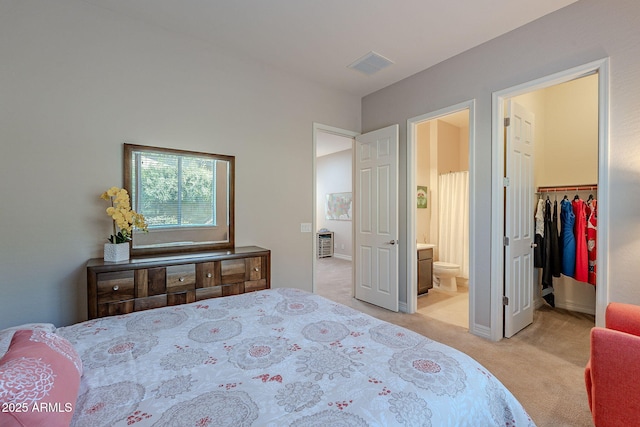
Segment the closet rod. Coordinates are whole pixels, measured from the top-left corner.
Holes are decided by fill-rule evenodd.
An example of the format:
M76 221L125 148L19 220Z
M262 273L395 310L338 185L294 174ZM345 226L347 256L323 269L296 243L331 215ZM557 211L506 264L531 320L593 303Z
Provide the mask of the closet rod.
M538 187L537 192L540 193L552 192L573 191L590 191L597 190L598 186L595 184L591 185L587 185L567 186L554 186Z

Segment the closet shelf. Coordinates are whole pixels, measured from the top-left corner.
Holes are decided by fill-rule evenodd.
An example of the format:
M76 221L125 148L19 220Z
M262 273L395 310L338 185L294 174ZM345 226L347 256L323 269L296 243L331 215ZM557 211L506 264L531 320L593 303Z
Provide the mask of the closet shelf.
M590 185L586 185L566 186L550 186L538 187L537 192L538 193L556 192L591 191L597 190L598 188L597 184Z

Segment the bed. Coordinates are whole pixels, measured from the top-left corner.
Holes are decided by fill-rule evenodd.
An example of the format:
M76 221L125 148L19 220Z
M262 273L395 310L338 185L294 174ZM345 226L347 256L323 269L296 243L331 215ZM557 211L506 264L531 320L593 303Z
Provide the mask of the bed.
M377 319L348 307L300 290L280 288L97 319L51 330L35 329L28 334L47 338L36 339L39 345L46 344L66 363L70 372L77 372L78 381L68 387L77 398L72 410L64 412L66 402L58 401L55 409L49 405L50 419L61 413L74 426L388 426L534 426L533 421L512 394L485 368L465 354L406 329ZM6 356L0 361L0 375L6 375L6 359L17 339L17 333ZM8 393L0 377L0 400L8 401Z

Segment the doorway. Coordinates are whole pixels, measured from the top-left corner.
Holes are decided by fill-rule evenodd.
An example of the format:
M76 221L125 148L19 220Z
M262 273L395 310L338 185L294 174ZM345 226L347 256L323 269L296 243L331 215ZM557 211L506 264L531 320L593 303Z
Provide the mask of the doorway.
M313 196L316 201L319 193L316 187L317 175L317 163L315 155L318 137L325 133L352 138L352 174L351 193L339 193L331 204L326 203L326 213L332 212L332 219L351 221L352 279L352 295L358 299L397 312L399 307L399 279L398 210L399 128L397 124L362 134L358 134L314 123L313 140ZM312 290L316 292L316 273L318 249L314 238ZM316 228L320 217L314 208L312 228ZM324 196L329 200L329 196L336 196L328 193Z
M407 195L408 213L407 217L408 241L406 246L407 256L407 311L411 313L419 311L445 322L471 329L470 321L474 307L473 277L470 271L473 265L473 225L471 209L473 193L468 189L473 188L473 156L475 132L474 127L474 101L469 101L407 120ZM445 263L459 267L455 279L455 290L450 284L444 285L442 279L434 275L436 283L432 291L420 293L418 282L421 278L419 265L424 243L432 247L434 263ZM463 185L455 191L439 191L439 187L446 184L449 179L453 185L461 180ZM416 190L427 193L426 209L419 207ZM444 197L459 194L466 189L466 193L460 197ZM450 235L448 229L460 234Z
M607 189L608 161L607 153L608 137L608 61L605 59L515 87L494 93L493 100L493 139L492 143L493 157L493 193L497 196L492 199L492 229L505 231L492 233L492 316L491 339L498 340L505 336L502 324L508 324L513 311L509 301L503 298L531 291L519 287L509 278L508 269L504 256L504 249L509 241L509 231L504 225L514 219L509 217L510 211L506 197L509 190L509 179L506 175L505 156L506 145L505 138L505 130L509 124L504 122L505 112L505 102L542 90L549 89L562 84L590 76L597 81L597 140L595 144L597 172L591 176L596 176L598 187L598 215L597 238L598 246L604 248L608 247L607 237L608 217ZM606 292L607 284L606 269L608 253L600 250L597 256L597 288L591 290L595 297L594 311L597 325L604 321L604 309L606 305ZM552 173L541 174L538 169L537 175L538 185L531 184L531 194L539 187L545 186L543 174L548 180ZM556 185L569 179L560 173L550 184ZM536 290L535 300L538 305L542 303L537 285L532 287ZM574 293L579 287L571 282L570 287ZM568 182L568 184L587 184L583 182ZM503 307L503 300L507 305Z
M416 239L418 266L418 295L417 312L440 321L465 328L469 326L469 307L468 290L469 268L469 129L469 109L459 111L418 123L416 130L416 180L417 184Z
M314 158L313 164L314 178L314 208L312 229L314 246L313 251L313 291L331 299L337 295L349 298L354 296L353 275L353 223L350 212L327 212L327 202L339 200L348 200L353 191L353 141L357 133L324 125L314 124L313 146Z

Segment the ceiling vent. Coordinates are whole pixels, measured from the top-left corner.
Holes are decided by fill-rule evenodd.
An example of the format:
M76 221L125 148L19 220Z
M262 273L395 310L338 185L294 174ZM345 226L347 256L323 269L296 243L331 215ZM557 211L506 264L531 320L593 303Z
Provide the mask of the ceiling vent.
M358 59L348 66L348 68L354 69L363 73L370 76L394 63L386 58L372 51L362 57Z

